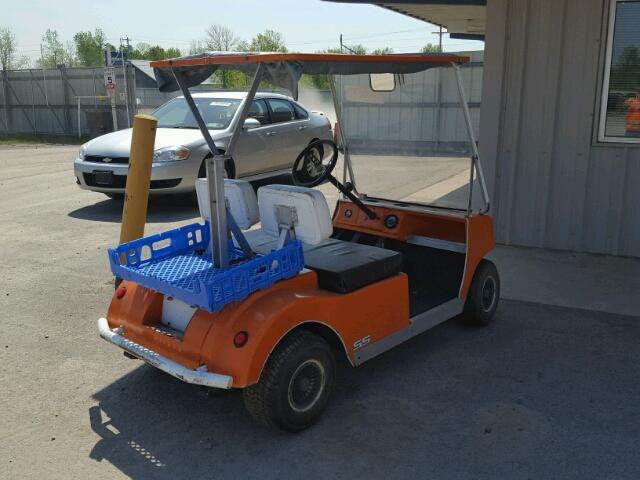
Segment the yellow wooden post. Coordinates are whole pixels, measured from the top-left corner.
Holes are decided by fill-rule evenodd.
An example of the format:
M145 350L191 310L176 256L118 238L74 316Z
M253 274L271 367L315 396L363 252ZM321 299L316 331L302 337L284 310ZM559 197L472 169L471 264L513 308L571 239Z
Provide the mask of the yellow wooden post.
M130 154L123 210L120 240L121 244L144 236L144 231L146 220L151 173L157 122L153 116L147 115L136 115L134 118Z

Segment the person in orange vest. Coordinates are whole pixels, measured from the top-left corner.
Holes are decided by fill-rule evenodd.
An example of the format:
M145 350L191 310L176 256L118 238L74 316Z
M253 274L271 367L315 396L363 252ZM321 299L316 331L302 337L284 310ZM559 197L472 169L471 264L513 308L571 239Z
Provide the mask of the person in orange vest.
M636 93L636 95L630 97L625 101L626 113L626 137L635 137L640 138L640 93Z

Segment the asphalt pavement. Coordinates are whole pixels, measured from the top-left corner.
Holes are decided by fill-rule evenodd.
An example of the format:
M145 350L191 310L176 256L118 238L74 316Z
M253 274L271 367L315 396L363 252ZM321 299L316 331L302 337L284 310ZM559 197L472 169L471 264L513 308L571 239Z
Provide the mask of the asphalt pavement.
M640 390L640 318L631 299L621 309L609 308L606 296L597 301L562 294L536 267L518 268L520 257L536 262L536 255L574 274L550 275L575 283L589 281L593 292L599 289L591 265L600 272L616 271L603 291L633 292L633 282L625 282L620 271L635 275L640 261L587 255L568 261L567 254L515 249L499 249L496 260L509 281L494 324L484 329L467 328L452 320L355 369L342 364L333 400L319 424L297 436L273 432L256 425L244 410L240 391L209 393L128 358L98 337L95 319L104 315L114 287L105 251L118 240L121 205L99 194L79 190L73 181L72 162L77 147L36 148L0 149L0 388L0 478L21 479L334 478L532 479L637 479L640 471L640 416L637 406ZM193 221L198 207L190 198L152 198L147 234Z

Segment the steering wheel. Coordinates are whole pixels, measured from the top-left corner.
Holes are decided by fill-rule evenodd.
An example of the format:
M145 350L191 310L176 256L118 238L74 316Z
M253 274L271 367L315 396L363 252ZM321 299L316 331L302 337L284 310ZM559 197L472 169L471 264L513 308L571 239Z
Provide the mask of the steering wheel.
M330 140L316 140L311 143L299 154L294 163L292 173L293 180L296 185L311 188L319 185L329 179L338 159L338 148L334 142Z
M318 140L311 143L299 154L294 163L292 173L293 180L295 185L311 188L328 181L347 197L367 215L371 219L376 219L377 215L368 207L352 192L354 186L345 187L331 174L336 165L338 157L338 147L332 140ZM325 150L325 146L331 147Z

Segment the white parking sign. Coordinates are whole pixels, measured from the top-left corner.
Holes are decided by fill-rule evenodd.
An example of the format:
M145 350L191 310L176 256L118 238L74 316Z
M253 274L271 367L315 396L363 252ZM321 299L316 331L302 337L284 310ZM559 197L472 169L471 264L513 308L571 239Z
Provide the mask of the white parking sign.
M107 67L105 68L104 69L104 79L105 87L108 91L110 90L114 90L116 85L115 80L115 71L113 67Z

